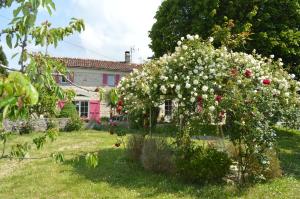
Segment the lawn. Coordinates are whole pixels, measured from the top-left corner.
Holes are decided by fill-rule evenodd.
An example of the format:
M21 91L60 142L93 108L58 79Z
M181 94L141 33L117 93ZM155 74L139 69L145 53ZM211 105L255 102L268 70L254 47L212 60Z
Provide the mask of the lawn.
M234 185L209 185L202 187L183 182L175 177L158 174L146 171L138 164L129 161L126 157L124 148L119 148L113 147L117 137L106 132L94 131L83 131L71 133L61 133L60 137L54 142L46 144L42 150L31 152L31 157L48 157L51 153L60 151L66 153L66 161L61 164L57 164L51 158L46 158L35 160L25 160L20 162L16 161L0 160L0 198L102 198L217 198L300 198L300 132L294 132L290 134L281 134L279 139L280 155L285 174L283 178L262 184L257 184L239 191ZM78 154L93 151L97 151L100 160L99 165L95 168L88 168L85 164L83 158ZM10 143L16 143L20 141L30 141L38 134L33 134L25 136L15 136L10 138Z

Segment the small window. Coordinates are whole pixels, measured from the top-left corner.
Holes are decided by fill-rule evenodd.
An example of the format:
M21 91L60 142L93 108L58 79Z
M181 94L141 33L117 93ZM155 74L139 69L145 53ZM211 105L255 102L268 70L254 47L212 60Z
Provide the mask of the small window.
M76 109L80 117L88 118L89 104L89 102L87 101L76 101L74 104L76 105Z
M172 114L172 101L170 100L166 100L165 103L165 115L167 116L171 116Z
M63 76L61 76L61 83L64 84L68 83L67 79Z
M84 101L80 102L80 117L86 117L87 119L88 115L88 102L87 101Z
M109 75L108 74L107 79L108 86L113 86L111 87L115 86L115 75Z

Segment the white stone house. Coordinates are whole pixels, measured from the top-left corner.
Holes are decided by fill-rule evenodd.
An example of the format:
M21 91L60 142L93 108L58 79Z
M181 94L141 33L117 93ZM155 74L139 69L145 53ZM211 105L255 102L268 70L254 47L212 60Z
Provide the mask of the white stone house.
M72 83L79 86L80 88L71 84L64 78L59 75L55 76L57 83L64 89L72 89L76 92L75 102L74 102L78 111L80 117L85 118L88 120L99 120L100 117L109 117L110 111L106 101L99 102L99 98L98 93L96 90L98 88L103 88L107 91L117 86L121 78L132 72L132 70L141 66L142 65L134 64L130 63L130 56L129 52L125 52L125 61L123 62L108 61L88 59L70 58L55 58L65 62L68 72L68 79L72 81Z

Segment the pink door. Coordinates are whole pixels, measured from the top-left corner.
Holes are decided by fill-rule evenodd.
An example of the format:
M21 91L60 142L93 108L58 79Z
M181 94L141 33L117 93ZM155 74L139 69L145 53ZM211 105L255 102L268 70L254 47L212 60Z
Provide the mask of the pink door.
M100 102L97 100L92 100L89 102L90 104L89 119L92 120L97 121L95 122L100 122Z

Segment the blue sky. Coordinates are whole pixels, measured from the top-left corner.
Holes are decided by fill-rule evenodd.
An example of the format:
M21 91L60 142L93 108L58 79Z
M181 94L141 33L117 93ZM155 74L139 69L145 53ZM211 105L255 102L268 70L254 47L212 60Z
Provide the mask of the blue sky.
M148 47L150 40L148 37L148 32L154 22L154 16L162 0L77 0L53 0L56 4L56 10L51 17L42 9L38 19L38 23L47 20L51 22L54 26L64 26L68 24L69 20L73 17L85 19L86 30L80 34L76 34L68 38L63 43L62 41L56 49L50 47L49 52L52 56L66 57L74 57L100 59L105 60L120 61L124 61L124 52L134 46L135 50L133 57L133 61L139 63L154 53ZM8 24L11 17L11 10L2 10L0 12L0 28L3 28L5 24ZM10 57L15 53L8 49L5 43L5 38L1 37L1 43L10 62L10 66L15 68L18 60L10 60ZM42 50L31 45L30 51Z

